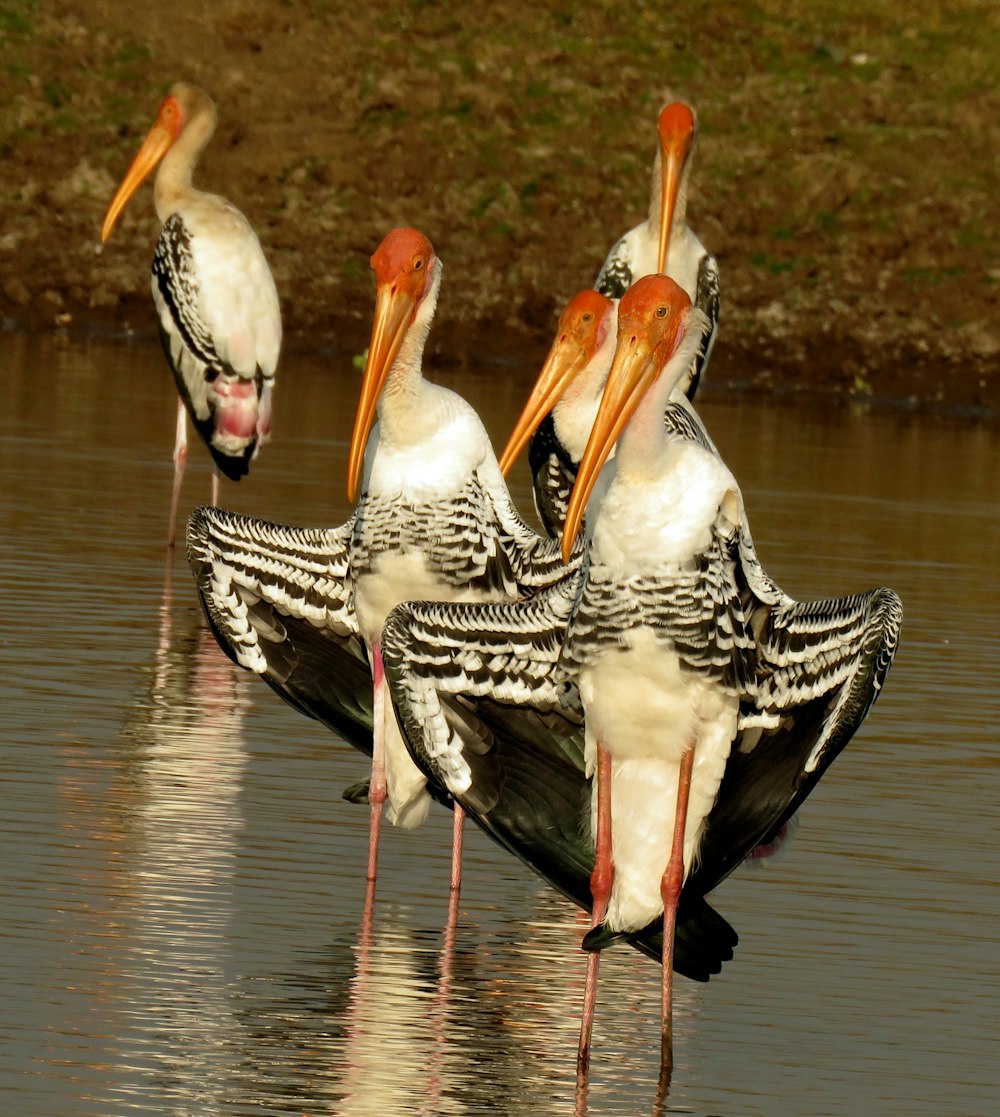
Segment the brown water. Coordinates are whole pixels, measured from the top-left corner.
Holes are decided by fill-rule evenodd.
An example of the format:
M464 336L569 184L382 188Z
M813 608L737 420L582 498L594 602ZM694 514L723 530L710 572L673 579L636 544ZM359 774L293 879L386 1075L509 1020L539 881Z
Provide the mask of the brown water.
M438 810L420 832L386 834L372 941L359 941L367 813L340 800L341 788L365 776L366 760L224 660L204 630L185 562L178 554L167 589L164 549L175 399L157 348L0 336L0 764L4 778L0 810L0 1113L31 1117L92 1115L571 1114L581 980L580 915L476 832L470 833L457 945L449 968L442 972L450 816ZM711 431L741 482L764 565L796 597L828 596L888 583L902 595L906 612L901 652L870 720L811 797L794 843L774 865L727 881L714 900L742 935L735 961L706 987L678 979L675 1075L667 1112L722 1116L994 1115L1000 1103L997 925L1000 914L1000 609L998 591L1000 456L996 426L866 410L793 408L713 396L702 407ZM243 484L223 487L224 505L291 522L334 525L345 517L345 456L359 376L347 360L289 357L282 371L274 437ZM652 1111L657 1074L658 967L622 948L607 954L600 988L589 1113L631 1115ZM474 402L502 441L527 388L526 376L495 370L448 380ZM208 498L207 455L194 445L182 511ZM529 509L525 471L514 494Z

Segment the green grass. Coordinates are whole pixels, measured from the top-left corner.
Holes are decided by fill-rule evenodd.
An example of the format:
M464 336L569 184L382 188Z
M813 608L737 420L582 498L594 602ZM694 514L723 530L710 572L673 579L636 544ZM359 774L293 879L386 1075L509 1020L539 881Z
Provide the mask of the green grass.
M34 14L39 10L39 0L5 0L0 6L0 35L4 34L25 37L31 36L35 30Z

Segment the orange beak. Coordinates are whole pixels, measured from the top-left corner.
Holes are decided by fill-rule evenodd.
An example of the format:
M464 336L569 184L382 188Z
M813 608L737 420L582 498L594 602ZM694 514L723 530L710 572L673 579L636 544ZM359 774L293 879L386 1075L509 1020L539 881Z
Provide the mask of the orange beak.
M168 97L162 106L155 122L138 151L108 209L101 229L101 241L106 242L110 235L118 217L131 197L160 162L177 138L180 131L180 111L173 98Z
M358 493L367 443L375 418L377 404L385 383L416 310L416 300L412 292L402 285L387 283L378 287L374 322L349 452L347 493L349 501L353 504Z
M586 369L604 343L614 310L613 301L589 288L576 294L566 306L560 318L558 333L534 386L500 459L501 470L506 475L526 443L545 417L566 392L574 379Z
M562 554L564 562L568 562L594 485L617 440L652 384L659 377L684 335L682 314L690 307L690 300L674 281L663 275L652 275L640 279L623 298L619 307L619 324L617 345L610 372L588 442L576 476L563 529Z
M568 385L586 366L591 356L572 334L562 331L550 350L539 376L500 458L500 469L506 475L531 436L564 393Z
M693 112L685 103L677 102L666 106L660 113L658 125L662 172L660 229L659 236L657 272L665 273L672 222L685 168L693 146L695 123Z

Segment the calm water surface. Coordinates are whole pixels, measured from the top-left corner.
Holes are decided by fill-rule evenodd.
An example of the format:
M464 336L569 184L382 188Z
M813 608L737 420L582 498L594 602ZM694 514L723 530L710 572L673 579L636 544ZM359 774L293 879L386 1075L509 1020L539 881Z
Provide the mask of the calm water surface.
M438 810L421 831L386 834L372 937L359 937L368 811L341 801L340 790L366 775L366 760L226 661L205 631L183 556L168 563L164 550L175 401L157 348L0 336L0 663L0 897L0 1112L32 1117L99 1115L572 1114L583 917L472 829L455 954L443 952L450 815ZM1000 608L998 592L1000 458L996 426L863 410L791 408L716 395L702 405L710 429L742 484L760 556L791 595L820 598L889 583L907 610L900 653L874 714L810 799L794 843L775 864L724 883L714 901L742 935L736 958L709 986L678 979L675 1076L666 1112L714 1116L994 1115L1000 1104L998 949L1000 854ZM289 522L335 525L345 517L345 459L359 377L347 361L289 356L277 400L276 435L245 482L223 487L224 505ZM606 955L599 1000L589 1113L651 1113L657 1076L658 967L622 948ZM476 404L501 443L527 391L527 375L494 370L447 379ZM182 499L185 513L209 495L207 455L195 445ZM526 469L515 477L516 497L529 509Z

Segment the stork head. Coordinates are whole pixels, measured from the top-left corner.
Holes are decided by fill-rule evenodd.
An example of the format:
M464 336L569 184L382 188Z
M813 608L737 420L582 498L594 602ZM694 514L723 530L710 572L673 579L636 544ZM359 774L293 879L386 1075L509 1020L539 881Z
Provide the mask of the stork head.
M603 345L614 319L614 302L591 288L574 295L563 311L555 339L532 391L500 458L500 468L506 474L529 439L552 408L569 390L572 383L591 367Z
M647 392L670 364L669 374L678 380L686 365L681 361L670 363L685 334L684 324L691 306L690 298L675 281L664 275L653 274L638 280L625 294L619 304L616 349L593 429L578 470L563 530L562 548L564 561L568 561L589 498L601 469L619 436Z
M197 116L208 120L205 142L215 127L216 111L214 103L202 90L186 83L176 83L162 103L154 123L127 171L107 211L102 227L101 236L102 242L107 241L120 214L133 194L158 165L190 122Z
M352 503L358 494L366 446L375 418L378 401L407 332L413 324L420 306L434 288L438 262L429 239L415 228L401 227L389 232L370 259L376 282L376 307L368 354L350 448L348 468L348 498Z
M657 270L661 273L665 272L671 228L687 165L694 147L697 130L697 123L694 111L687 103L678 101L667 104L660 111L657 126L661 174L661 205Z

